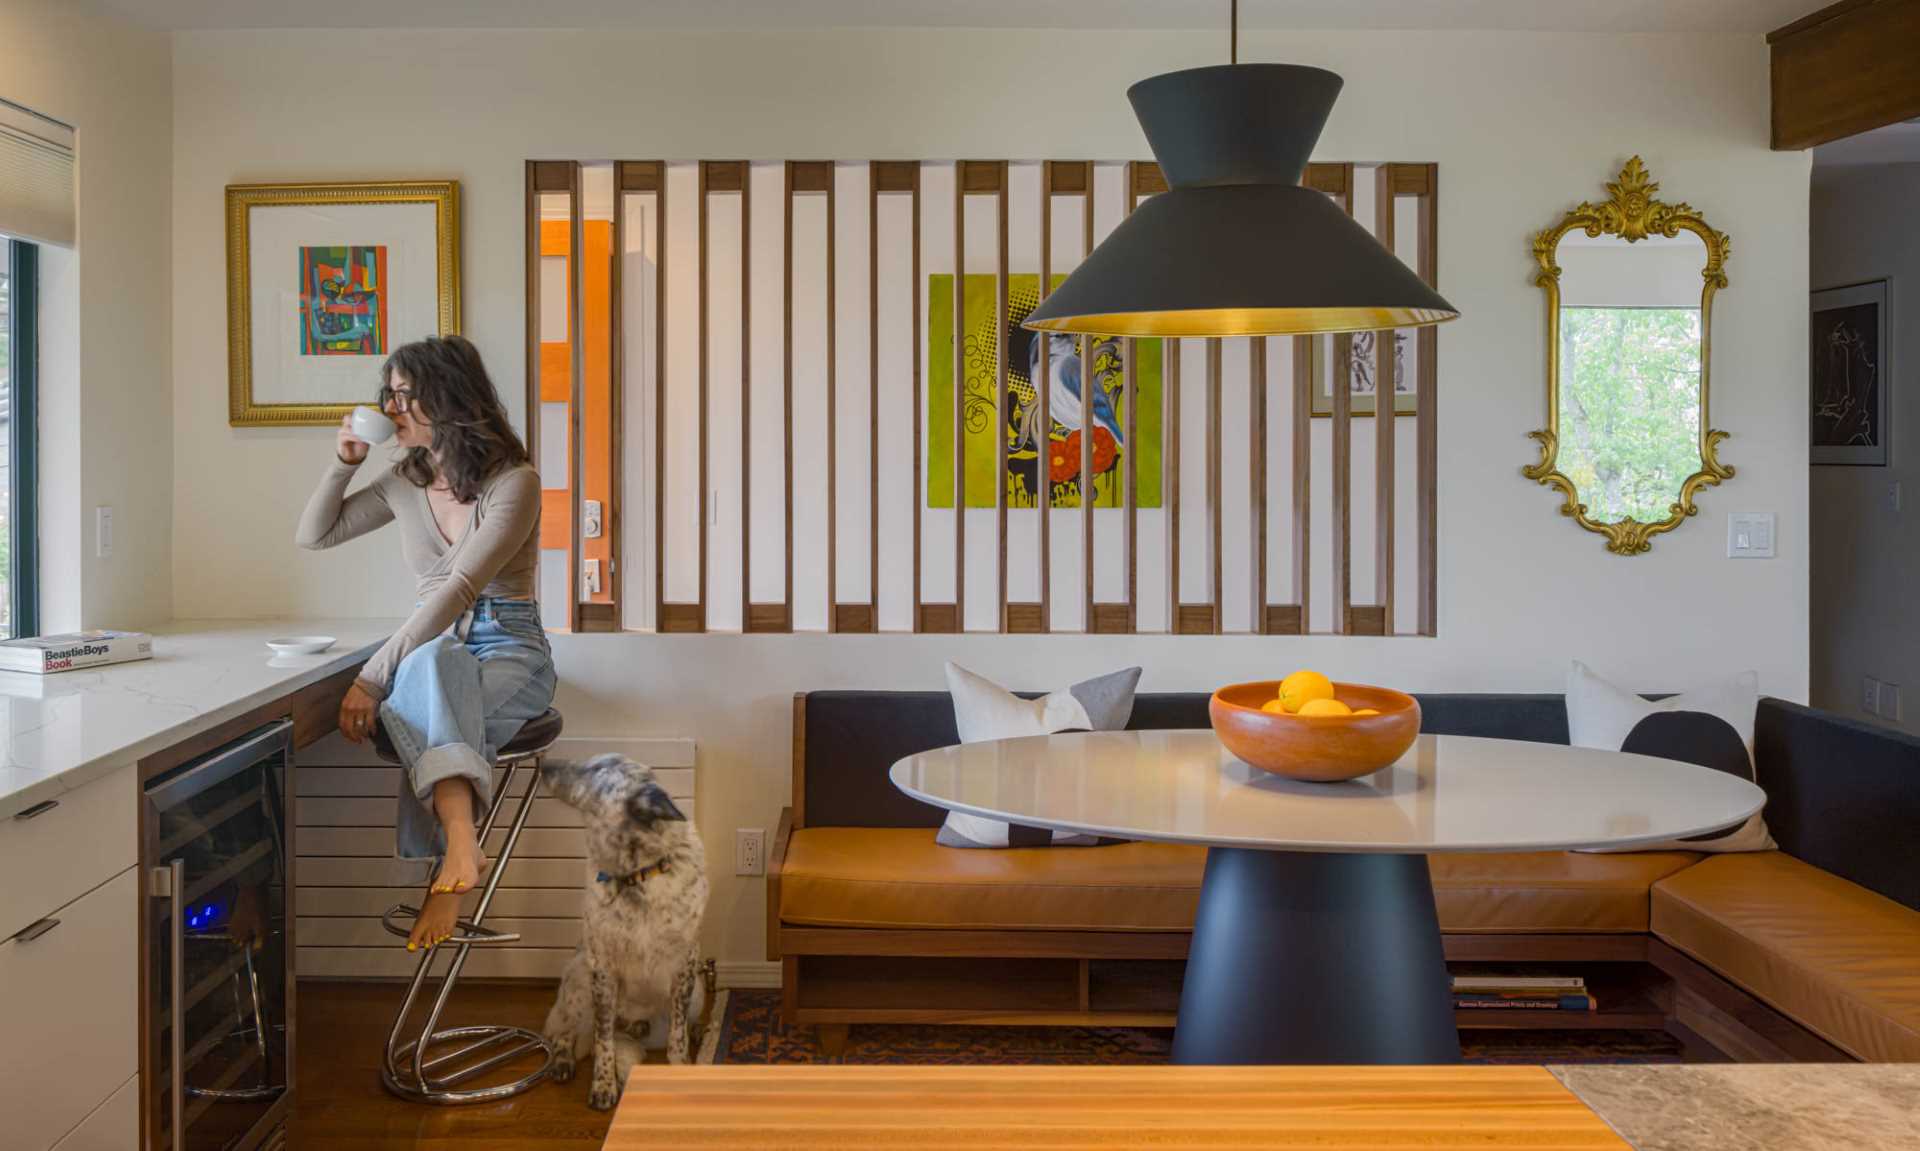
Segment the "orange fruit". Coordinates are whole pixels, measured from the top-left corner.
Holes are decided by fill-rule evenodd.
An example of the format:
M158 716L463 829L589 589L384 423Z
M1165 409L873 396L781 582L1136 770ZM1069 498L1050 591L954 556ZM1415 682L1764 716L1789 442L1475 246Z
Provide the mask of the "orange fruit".
M1286 710L1283 701L1277 698L1266 702L1261 705L1262 712L1277 714L1285 714Z
M1297 714L1310 717L1319 716L1347 716L1353 714L1351 709L1345 704L1334 698L1317 698L1306 701L1299 707Z
M1370 708L1363 708L1351 712L1356 716L1371 716L1381 714L1378 710Z
M1288 676L1281 681L1278 697L1288 713L1299 713L1306 703L1316 700L1331 700L1334 695L1333 683L1324 675L1315 671L1303 669Z

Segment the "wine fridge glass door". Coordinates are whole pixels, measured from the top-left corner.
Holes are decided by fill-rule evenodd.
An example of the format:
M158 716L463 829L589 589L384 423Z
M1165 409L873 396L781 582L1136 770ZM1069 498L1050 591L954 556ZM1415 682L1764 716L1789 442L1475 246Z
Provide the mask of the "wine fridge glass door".
M291 725L276 723L166 777L148 789L149 873L147 984L153 1005L150 1021L152 1147L204 1151L249 1145L256 1128L276 1120L289 1083L286 790Z

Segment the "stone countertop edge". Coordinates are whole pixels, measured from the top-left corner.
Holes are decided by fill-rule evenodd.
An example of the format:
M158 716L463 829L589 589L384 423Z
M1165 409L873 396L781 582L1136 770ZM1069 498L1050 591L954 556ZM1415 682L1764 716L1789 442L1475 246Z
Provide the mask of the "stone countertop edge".
M177 620L148 629L154 640L154 659L85 668L44 676L0 671L0 817L2 821L49 799L56 799L160 750L367 660L402 621L386 619L326 620L291 618L238 620ZM277 657L265 647L266 638L301 634L332 634L339 638L331 649L314 657ZM175 696L154 688L153 677L166 674L167 663L183 660L214 673ZM104 722L73 702L111 693L132 697L123 711ZM85 746L85 728L96 723L125 729L92 746ZM229 673L250 667L266 674L228 685Z
M1553 1065L1547 1069L1637 1151L1862 1151L1920 1146L1920 1064L1843 1064Z

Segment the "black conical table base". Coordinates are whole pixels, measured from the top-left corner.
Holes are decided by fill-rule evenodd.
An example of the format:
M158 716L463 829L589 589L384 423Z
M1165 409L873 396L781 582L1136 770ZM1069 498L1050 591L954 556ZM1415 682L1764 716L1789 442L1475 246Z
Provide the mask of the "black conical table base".
M1305 853L1212 847L1208 855L1200 903L1184 981L1172 1057L1179 1064L1447 1064L1459 1062L1460 1054L1429 869L1424 855Z

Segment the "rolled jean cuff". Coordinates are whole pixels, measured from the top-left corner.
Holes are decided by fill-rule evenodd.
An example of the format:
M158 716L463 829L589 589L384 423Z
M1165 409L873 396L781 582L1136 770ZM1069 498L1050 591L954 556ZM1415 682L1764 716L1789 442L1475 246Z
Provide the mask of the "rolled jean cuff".
M424 803L429 802L435 785L444 779L465 778L473 785L479 810L484 811L491 802L492 768L489 762L470 746L456 743L428 749L415 758L410 770L411 782L415 797Z

